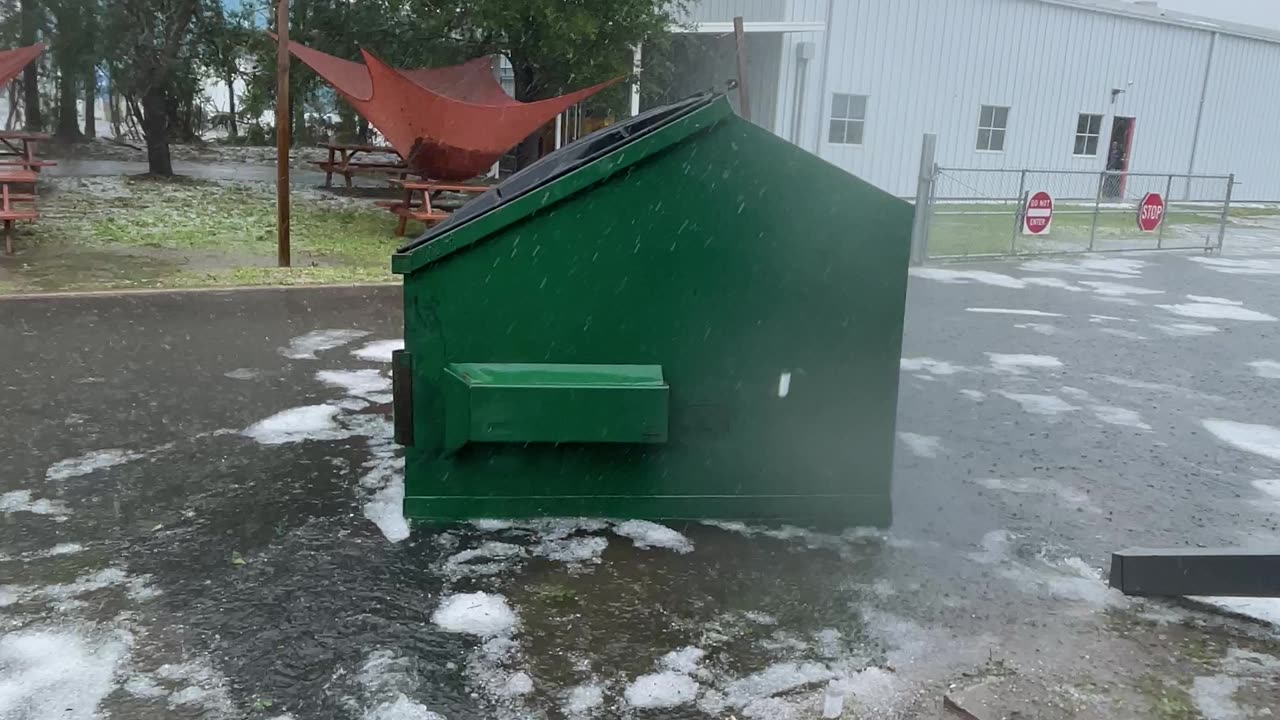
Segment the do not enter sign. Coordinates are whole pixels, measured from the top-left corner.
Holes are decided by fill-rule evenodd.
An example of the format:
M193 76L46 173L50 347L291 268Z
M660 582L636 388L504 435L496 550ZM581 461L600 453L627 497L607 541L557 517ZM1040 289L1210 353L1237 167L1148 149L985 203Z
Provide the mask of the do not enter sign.
M1140 203L1138 215L1138 225L1141 230L1148 233L1158 231L1165 215L1166 205L1164 198L1159 193L1148 193Z
M1030 196L1024 209L1024 234L1033 235L1041 235L1048 234L1051 227L1054 207L1054 200L1047 192L1039 191Z

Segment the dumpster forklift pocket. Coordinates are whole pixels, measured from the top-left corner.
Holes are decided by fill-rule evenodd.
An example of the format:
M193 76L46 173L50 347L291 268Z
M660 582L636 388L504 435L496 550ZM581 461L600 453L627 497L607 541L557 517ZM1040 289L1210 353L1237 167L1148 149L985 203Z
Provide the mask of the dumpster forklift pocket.
M394 442L404 446L414 446L413 412L413 373L412 356L407 350L395 350L392 357L393 409L393 421Z
M664 380L661 365L640 365L493 363L451 363L445 367L442 382L445 410L445 453L453 453L469 443L666 443L668 434L669 387Z

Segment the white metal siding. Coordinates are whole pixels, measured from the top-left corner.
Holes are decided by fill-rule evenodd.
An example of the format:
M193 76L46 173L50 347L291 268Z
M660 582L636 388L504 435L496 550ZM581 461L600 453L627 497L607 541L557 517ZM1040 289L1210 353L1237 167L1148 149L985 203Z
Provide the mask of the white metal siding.
M779 68L781 64L782 39L775 33L750 34L747 39L748 59L748 78L752 117L754 122L764 128L776 131L777 125L778 108L787 104L779 95Z
M1280 44L1219 34L1214 55L1195 165L1196 173L1222 174L1235 173L1239 184L1235 189L1235 198L1242 200L1280 200Z
M679 98L713 89L727 94L735 109L739 107L738 91L726 90L727 82L738 77L736 46L734 38L704 34L691 34L678 37L675 42L698 47L685 54L683 61L687 64L674 79L670 90L673 97ZM785 102L778 95L780 56L782 42L778 33L751 33L747 35L748 65L748 81L751 98L753 121L765 129L774 130L779 106ZM698 59L690 62L689 55Z
M723 22L730 21L737 16L743 16L744 22L779 21L786 19L788 0L703 0L688 8L682 22Z
M1023 0L893 0L854 0L836 5L825 112L829 115L832 92L870 95L864 147L828 145L823 128L821 155L899 196L913 193L919 164L918 145L924 132L938 133L938 164L951 167L1103 170L1114 115L1137 117L1130 167L1136 170L1185 171L1209 39L1208 33ZM1010 106L1004 152L983 152L975 149L981 105ZM1072 156L1079 113L1105 114L1098 157L1080 158ZM1126 90L1112 104L1111 88Z
M778 84L778 104L774 127L779 135L797 142L802 148L817 149L817 137L814 133L818 116L824 115L822 96L821 80L824 46L824 32L790 32L781 34L780 58L781 62ZM793 22L826 22L829 0L790 0L787 20ZM804 78L799 131L793 131L794 109L797 82L802 73ZM797 59L798 46L803 43L810 43L814 50L812 59L802 65Z
M938 133L938 163L951 167L1103 170L1114 116L1136 117L1130 168L1135 171L1188 172L1213 29L1035 0L833 0L826 84L821 88L824 33L784 33L780 50L775 132L897 195L914 194L922 134ZM1238 174L1238 198L1280 200L1280 145L1275 138L1275 118L1280 116L1280 43L1223 33L1218 34L1195 165L1196 173ZM832 93L869 95L864 146L830 145L826 140ZM976 151L978 116L983 104L1011 107L1004 153ZM1073 157L1076 122L1080 113L1105 115L1097 157ZM792 118L797 73L796 45L812 41L817 57L807 65L802 127L794 133ZM825 21L829 0L789 0L786 20ZM709 21L725 21L753 6L751 0L706 0L701 7ZM1111 89L1125 90L1112 103ZM1144 191L1134 182L1129 192Z

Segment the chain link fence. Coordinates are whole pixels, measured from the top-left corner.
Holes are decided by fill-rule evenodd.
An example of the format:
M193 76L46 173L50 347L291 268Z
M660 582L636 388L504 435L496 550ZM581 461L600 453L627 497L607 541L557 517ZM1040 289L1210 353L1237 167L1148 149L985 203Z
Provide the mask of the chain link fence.
M922 196L927 204L922 214L924 231L919 239L922 260L1069 253L1170 249L1220 251L1230 213L1233 176L1083 171L935 168L922 174ZM1146 220L1139 222L1145 206Z

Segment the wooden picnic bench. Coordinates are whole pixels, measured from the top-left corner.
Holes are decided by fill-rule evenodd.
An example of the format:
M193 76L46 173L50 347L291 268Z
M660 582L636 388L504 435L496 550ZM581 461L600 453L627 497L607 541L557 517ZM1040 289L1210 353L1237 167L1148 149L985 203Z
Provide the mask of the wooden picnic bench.
M390 183L401 187L404 191L403 198L398 201L378 201L378 205L385 207L399 218L395 233L397 237L405 235L407 220L412 219L417 220L429 227L448 218L450 213L432 206L432 199L443 192L451 192L469 194L481 194L488 190L490 186L426 181L413 181L402 179L390 179ZM414 194L420 194L421 201L415 203Z
M410 172L397 151L392 147L358 144L329 143L319 143L318 147L328 149L328 160L312 161L326 174L324 187L331 188L333 174L342 175L348 188L353 186L352 179L354 174L385 174L404 179ZM382 154L391 155L397 158L396 162L363 161L355 160L361 154Z
M21 167L38 173L41 168L57 165L54 161L42 160L37 157L36 151L39 143L48 140L50 136L44 133L24 131L0 131L0 169L8 167ZM11 157L17 159L6 159Z
M0 172L0 221L3 221L5 248L5 254L12 255L14 251L12 234L14 222L21 220L36 220L40 215L35 205L36 196L34 190L30 192L19 191L15 186L28 185L34 186L39 179L35 170L23 169Z

